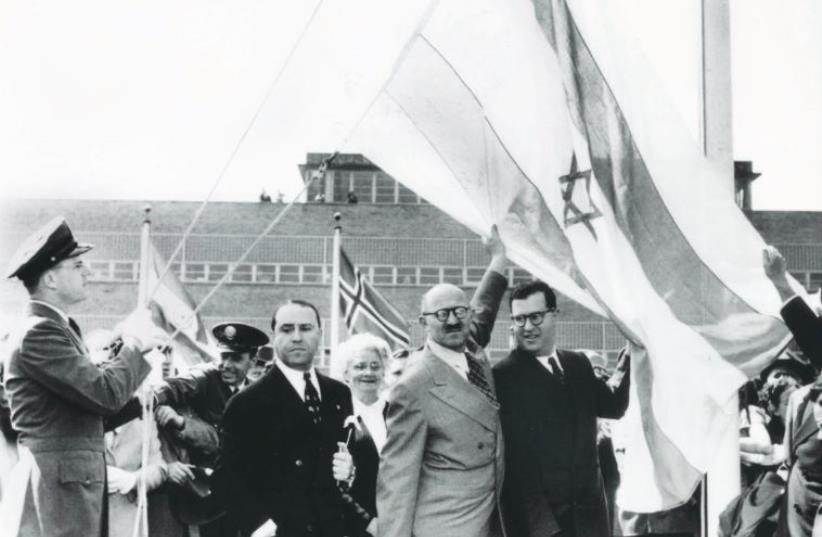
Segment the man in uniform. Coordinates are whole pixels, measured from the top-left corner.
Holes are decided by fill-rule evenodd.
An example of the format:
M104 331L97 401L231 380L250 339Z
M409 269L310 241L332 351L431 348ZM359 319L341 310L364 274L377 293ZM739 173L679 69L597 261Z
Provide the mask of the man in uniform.
M225 407L230 397L248 385L247 374L256 359L258 349L269 342L268 336L257 328L241 323L221 323L212 329L220 357L218 365L209 364L194 367L182 375L166 379L156 391L156 406L155 415L159 426L171 434L172 438L187 448L194 464L214 467L219 453L219 429ZM187 430L194 416L212 428L211 433Z
M249 384L247 375L255 360L259 348L270 341L265 333L255 327L241 323L220 323L212 329L220 357L220 363L194 367L182 375L166 379L155 392L157 405L155 417L165 436L166 457L174 460L168 464L169 480L177 486L170 490L171 508L178 520L187 524L201 524L200 533L205 536L236 533L228 521L220 516L224 506L219 504L222 498L209 497L210 485L206 476L217 467L221 453L220 444L220 432L223 413L229 399Z
M87 297L88 269L81 256L93 246L77 243L63 217L51 221L23 243L13 257L8 270L8 277L19 277L31 297L19 332L12 337L12 349L5 367L5 387L9 402L12 425L19 434L18 442L20 457L16 470L15 490L8 490L0 517L0 534L32 536L97 536L107 534L105 491L106 470L103 417L114 415L127 403L151 368L141 354L164 341L162 333L152 324L147 310L136 311L120 327L123 345L119 353L102 368L91 361L77 324L69 315L72 309Z

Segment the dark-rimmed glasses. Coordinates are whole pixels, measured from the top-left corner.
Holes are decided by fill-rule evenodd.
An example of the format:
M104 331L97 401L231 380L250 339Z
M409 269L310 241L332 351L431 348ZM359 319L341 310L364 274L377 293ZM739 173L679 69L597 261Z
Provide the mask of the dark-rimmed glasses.
M469 311L469 308L465 306L458 306L450 308L444 308L431 312L422 312L422 315L433 315L439 322L447 322L452 312L458 321L459 320L465 319Z
M514 325L518 327L524 327L527 321L529 320L533 326L538 326L542 324L546 315L559 312L557 308L550 308L545 310L534 312L524 315L512 315L511 319Z

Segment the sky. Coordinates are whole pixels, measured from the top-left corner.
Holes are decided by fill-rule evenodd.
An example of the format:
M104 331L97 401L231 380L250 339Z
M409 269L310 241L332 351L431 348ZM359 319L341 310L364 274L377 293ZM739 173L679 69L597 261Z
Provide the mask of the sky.
M118 2L107 0L57 1L4 0L0 5L0 163L0 197L203 200L219 181L213 200L255 200L262 188L294 197L302 186L297 166L309 151L345 150L356 115L372 99L367 90L388 76L398 36L409 29L409 23L392 17L392 0L305 0L253 1L201 0ZM778 210L822 210L822 36L822 3L815 0L791 0L777 4L763 0L730 0L733 100L734 155L737 160L753 160L755 170L764 173L754 184L754 208ZM607 3L616 24L628 25L664 83L666 92L698 138L700 86L700 14L691 0L621 0ZM346 65L375 66L367 81L351 76Z

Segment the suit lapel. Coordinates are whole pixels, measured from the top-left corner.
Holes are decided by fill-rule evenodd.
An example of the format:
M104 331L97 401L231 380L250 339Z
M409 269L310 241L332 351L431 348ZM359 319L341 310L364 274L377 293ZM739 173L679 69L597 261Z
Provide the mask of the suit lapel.
M333 390L329 381L325 376L318 373L317 376L318 383L320 387L320 400L321 411L324 418L342 410L342 405L332 395Z
M311 417L307 407L292 385L279 368L275 365L269 373L271 377L272 391L272 398L276 393L283 405L287 407L292 415L302 420L311 421Z
M434 386L430 389L431 393L440 400L490 430L496 430L498 412L488 401L483 394L449 366L430 352L426 350L424 357L426 365L434 381Z

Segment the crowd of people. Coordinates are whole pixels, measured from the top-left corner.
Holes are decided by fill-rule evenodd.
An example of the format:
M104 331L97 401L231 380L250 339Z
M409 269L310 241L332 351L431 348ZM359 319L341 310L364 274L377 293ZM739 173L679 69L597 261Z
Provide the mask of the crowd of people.
M25 318L10 340L3 371L3 434L15 440L17 463L0 490L0 535L41 536L128 536L141 518L140 497L147 497L148 531L151 536L491 537L588 536L694 533L690 530L650 528L655 521L676 513L649 515L618 513L613 498L619 475L608 423L626 413L630 386L630 356L624 350L612 371L597 354L556 348L557 298L550 286L538 280L521 284L507 293L514 345L508 356L492 366L485 351L507 289L505 249L495 229L485 243L491 262L471 299L456 285L437 284L422 295L419 318L426 338L421 348L392 350L384 340L369 334L354 335L331 351L342 378L330 378L315 368L322 339L321 315L314 304L294 297L273 310L270 334L243 323L225 322L212 327L218 360L176 372L166 335L153 324L148 310L135 311L114 330L86 340L69 313L86 297L89 271L82 258L92 247L78 242L60 217L29 237L12 260L7 276L19 278L31 296ZM785 303L782 313L808 363L790 359L775 361L743 400L740 416L740 448L746 486L760 486L767 471L784 481L783 509L763 514L773 525L759 524L758 529L793 536L822 536L819 507L822 496L822 381L815 377L822 360L822 326L817 316L789 287L784 259L775 250L767 250L763 266ZM743 494L730 517L729 535L744 535L739 529L759 515Z

